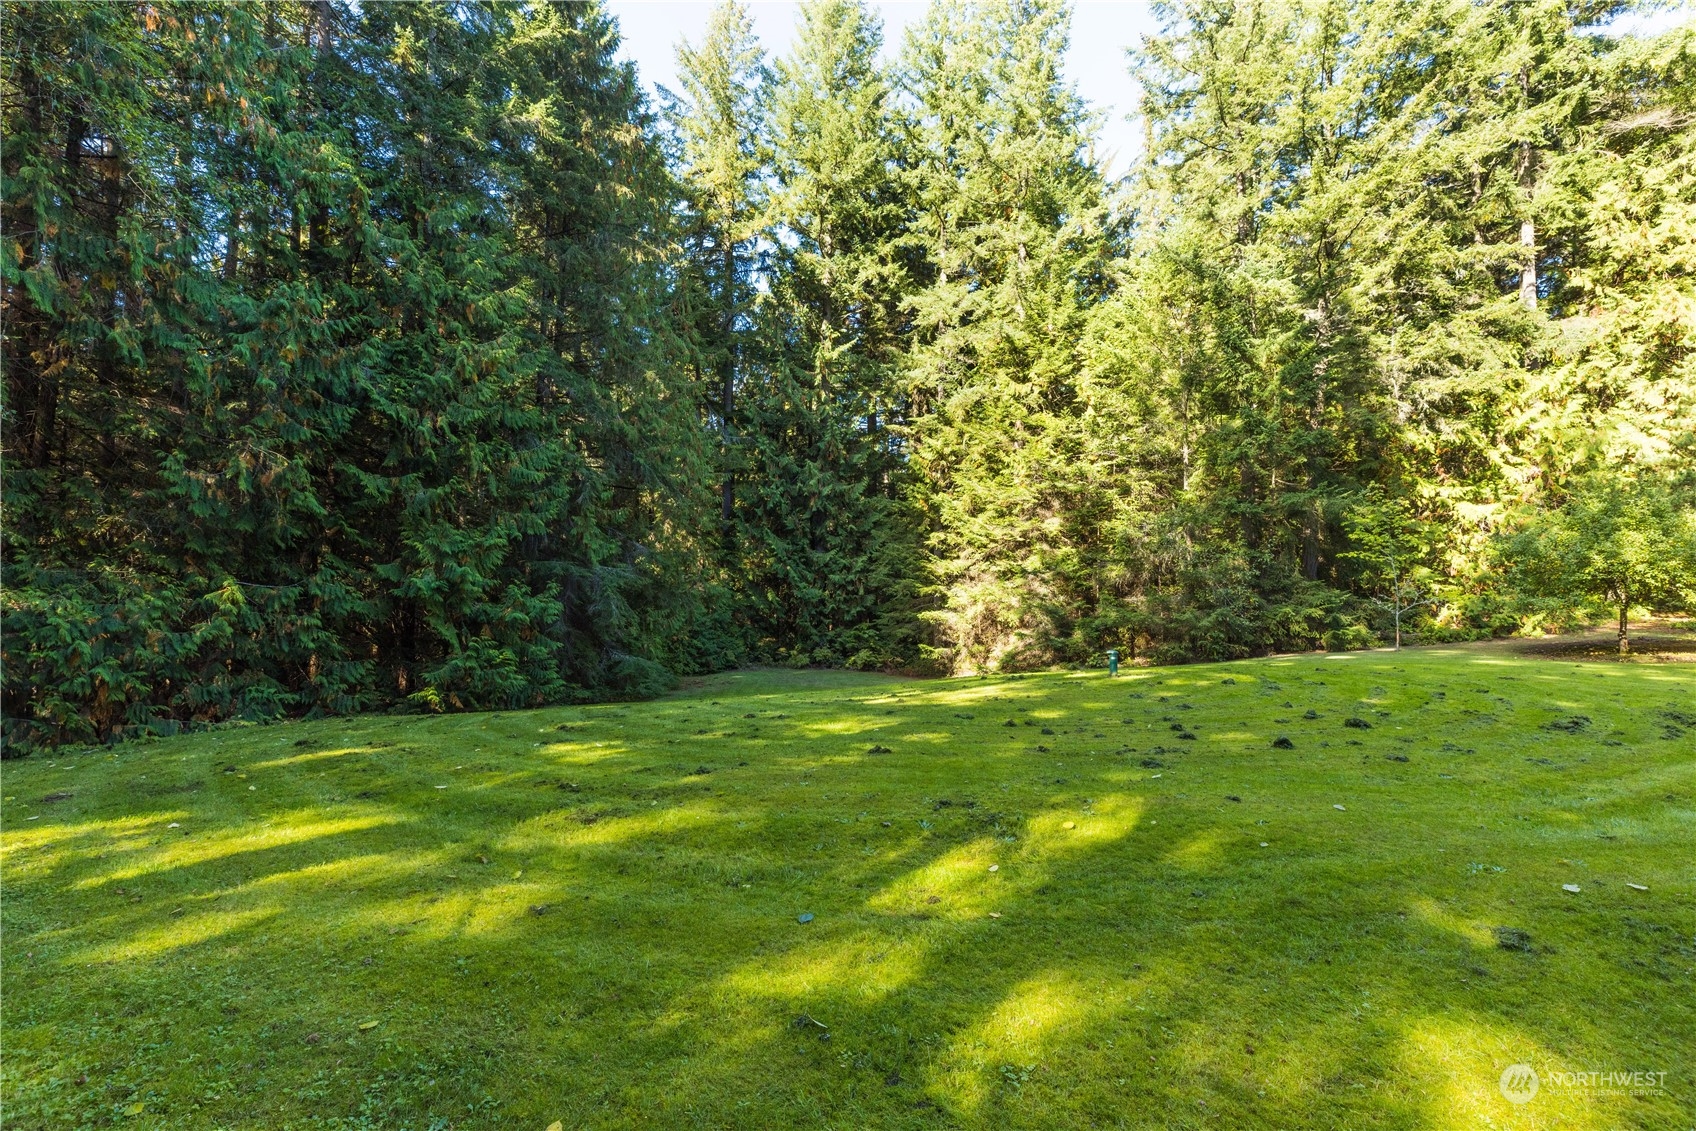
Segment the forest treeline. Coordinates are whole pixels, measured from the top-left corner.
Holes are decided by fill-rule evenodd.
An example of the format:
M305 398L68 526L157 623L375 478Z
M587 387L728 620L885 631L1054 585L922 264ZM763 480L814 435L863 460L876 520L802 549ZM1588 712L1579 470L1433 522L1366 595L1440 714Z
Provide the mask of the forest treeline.
M1098 118L1062 76L1070 12L1060 0L940 0L886 53L875 10L853 0L808 0L785 58L763 53L745 6L721 4L701 42L680 49L680 87L650 101L598 3L140 2L3 5L4 707L8 749L164 732L195 723L376 708L473 709L655 692L676 676L756 662L960 672L1088 662L1110 647L1163 662L1369 644L1399 629L1455 639L1632 610L1687 608L1696 591L1696 36L1607 34L1628 5L1577 0L1186 0L1158 8L1163 30L1129 55L1147 141L1129 176L1109 182L1093 149Z

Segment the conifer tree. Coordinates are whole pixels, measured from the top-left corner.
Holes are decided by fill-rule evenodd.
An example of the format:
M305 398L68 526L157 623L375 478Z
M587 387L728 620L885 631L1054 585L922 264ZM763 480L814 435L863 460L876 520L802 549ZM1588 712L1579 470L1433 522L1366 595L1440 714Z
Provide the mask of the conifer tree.
M897 372L908 335L903 300L912 283L904 234L910 217L889 84L876 59L881 37L875 17L854 0L817 0L802 7L794 53L777 65L772 124L774 187L770 208L773 286L756 324L761 342L759 376L744 397L745 438L752 467L739 494L749 617L756 621L756 633L790 658L883 665L911 652L912 520L903 504L904 466L895 429L904 419Z
M1061 73L1070 17L1064 4L1047 0L989 0L980 4L938 2L908 40L904 57L905 83L918 108L918 234L924 241L933 277L911 300L916 339L906 374L913 407L912 458L933 527L930 543L941 625L956 667L977 668L1070 634L1063 621L1076 613L1069 585L1079 573L1074 546L1091 513L1073 502L1084 483L1076 472L1082 445L1078 347L1088 310L1099 295L1108 250L1101 174L1091 162L1087 111Z
M703 449L670 312L669 216L673 199L631 71L616 62L614 28L598 6L355 6L323 2L225 6L8 6L6 134L6 247L7 632L5 707L12 750L39 740L104 737L239 716L349 709L401 698L447 708L522 704L659 684L692 624L697 550L690 537ZM64 60L104 59L90 71Z
M1109 646L1177 660L1365 643L1407 613L1409 631L1490 632L1606 598L1614 615L1690 601L1670 543L1687 535L1696 481L1696 38L1688 26L1645 38L1608 30L1631 3L1437 0L1173 0L1134 60L1149 144L1135 174L1110 192L1091 156L1094 119L1061 74L1069 21L1063 0L937 0L886 73L876 20L862 0L808 0L792 53L769 72L745 6L718 7L659 128L599 3L357 5L350 0L0 4L0 319L5 752L245 718L402 706L464 710L651 691L675 673L757 660L890 666L926 657L954 670L1087 661ZM1568 549L1600 564L1583 580L1560 566Z
M648 683L664 678L659 662L687 671L694 665L686 639L699 609L690 585L704 548L691 533L704 515L709 455L698 423L696 390L685 372L690 349L674 316L672 205L675 193L632 67L617 60L617 31L603 9L578 3L555 3L517 14L505 61L512 75L501 148L519 164L514 223L528 291L524 366L539 422L522 440L527 451L559 444L558 464L534 481L548 499L519 543L520 567L533 584L544 577L559 591L564 669L584 685Z
M767 151L768 70L746 6L737 0L723 0L714 7L701 45L678 47L681 93L664 92L677 172L686 188L689 210L684 237L690 270L691 312L703 378L712 379L707 401L721 436L723 468L720 498L727 553L733 553L734 477L740 461L736 421L736 403L743 349L755 294L769 167Z

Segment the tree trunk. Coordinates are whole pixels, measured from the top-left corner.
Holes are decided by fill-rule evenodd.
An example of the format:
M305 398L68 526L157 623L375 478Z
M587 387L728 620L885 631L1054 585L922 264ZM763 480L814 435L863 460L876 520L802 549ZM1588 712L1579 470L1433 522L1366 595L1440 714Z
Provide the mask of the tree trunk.
M1318 505L1312 504L1304 515L1302 534L1302 574L1308 581L1317 580L1319 560L1319 528L1320 518Z
M1521 225L1521 237L1522 260L1519 290L1521 302L1528 311L1536 312L1538 302L1537 261L1535 239L1535 223L1530 219L1525 219Z
M1329 293L1322 287L1316 304L1315 319L1315 360L1313 368L1314 392L1308 415L1308 427L1312 433L1319 433L1324 426L1329 363L1330 313ZM1319 501L1311 498L1303 520L1302 541L1302 571L1306 580L1317 580L1319 567L1319 544L1323 519ZM1318 490L1325 464L1324 455L1309 456L1308 489ZM1323 285L1328 257L1328 241L1321 239L1316 260L1316 265Z
M1188 410L1188 389L1183 389L1180 394L1179 405L1182 428L1180 449L1182 469L1181 490L1186 493L1190 490L1191 464L1190 426ZM1179 359L1180 369L1183 365L1181 353Z
M1238 215L1236 226L1236 240L1239 245L1246 246L1252 242L1255 234L1255 211L1247 202L1248 191L1246 173L1240 169L1235 175L1235 186L1238 203L1237 207ZM1242 145L1240 125L1237 131L1237 144Z
M736 316L735 303L735 245L727 239L724 252L724 334L721 367L721 403L722 425L728 465L734 407L734 383L735 361L733 348ZM733 474L727 465L722 486L721 517L727 528L733 519L734 497Z
M34 468L45 468L50 464L53 434L56 428L56 414L59 398L58 384L56 380L38 376L30 425L30 434L26 466Z
M228 217L226 233L225 254L222 266L221 277L223 281L229 282L236 279L239 261L240 229L242 218L241 208L232 208Z
M1627 599L1622 596L1619 613L1618 634L1618 653L1622 656L1629 655L1630 650L1628 630L1628 609L1629 603Z
M1521 301L1528 311L1536 312L1538 297L1536 233L1535 221L1531 218L1532 196L1535 185L1536 154L1529 142L1522 144L1518 160L1518 172L1523 195L1523 207L1527 210L1520 227L1521 261L1519 292Z

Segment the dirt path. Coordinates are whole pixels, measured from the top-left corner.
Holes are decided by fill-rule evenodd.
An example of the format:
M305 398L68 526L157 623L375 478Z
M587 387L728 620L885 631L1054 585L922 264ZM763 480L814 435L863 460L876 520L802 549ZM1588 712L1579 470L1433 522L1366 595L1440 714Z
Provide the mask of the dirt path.
M1650 663L1696 663L1696 623L1671 621L1646 623L1640 628L1634 626L1630 637L1631 655L1622 658L1617 652L1617 631L1611 627L1539 638L1510 638L1472 642L1410 646L1403 650L1453 649L1473 650L1563 661Z

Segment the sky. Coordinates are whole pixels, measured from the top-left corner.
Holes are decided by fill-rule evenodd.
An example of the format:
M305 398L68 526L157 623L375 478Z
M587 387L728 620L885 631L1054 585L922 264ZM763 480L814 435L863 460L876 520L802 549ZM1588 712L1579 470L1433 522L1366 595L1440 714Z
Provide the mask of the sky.
M1126 120L1136 106L1136 88L1128 74L1125 49L1139 44L1142 35L1157 30L1149 4L1135 0L1086 0L1075 5L1066 73L1084 99L1106 117L1098 143L1097 155L1110 175L1122 174L1140 149L1141 128ZM637 64L638 72L651 91L657 83L677 90L675 47L681 38L697 44L703 36L711 0L610 0L609 9L619 19L625 56ZM792 39L799 4L785 0L754 0L750 5L757 33L770 58L786 54ZM913 0L887 0L870 5L878 10L884 23L886 59L897 51L906 27L920 19L927 4Z
M1086 102L1104 115L1096 155L1111 178L1124 174L1141 149L1141 127L1129 119L1137 104L1137 90L1128 73L1127 48L1138 46L1143 36L1158 29L1147 0L1081 0L1074 4L1071 44L1065 63L1066 74ZM682 38L697 44L703 36L712 0L610 0L609 7L621 25L624 56L633 60L650 92L658 84L677 90L675 48ZM793 36L798 6L793 0L754 0L750 5L756 32L771 58L786 54ZM919 19L926 5L920 0L887 0L870 5L880 11L884 26L886 59L898 50L905 28ZM1621 20L1613 29L1617 32L1653 33L1692 18L1693 0L1685 0L1660 11Z

